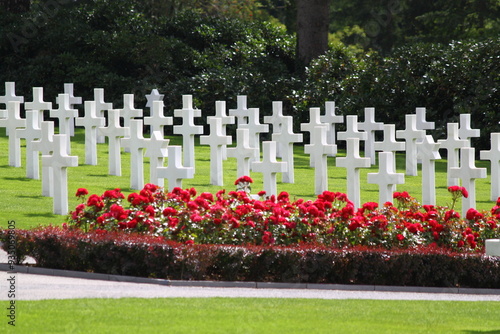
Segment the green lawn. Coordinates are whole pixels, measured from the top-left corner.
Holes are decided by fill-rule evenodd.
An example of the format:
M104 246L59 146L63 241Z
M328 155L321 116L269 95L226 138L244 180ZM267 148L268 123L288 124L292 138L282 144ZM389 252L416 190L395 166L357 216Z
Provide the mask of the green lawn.
M6 227L8 220L15 220L17 228L29 228L40 225L61 224L65 217L51 214L53 203L51 198L41 196L41 180L26 179L25 175L24 146L23 150L23 168L8 167L8 144L4 128L0 132L0 193L3 199L0 203L0 227ZM78 129L77 136L72 139L72 155L79 156L80 167L68 168L69 207L70 212L78 203L73 195L78 188L85 187L92 193L102 194L107 189L121 188L127 194L134 191L129 188L129 153L122 153L122 176L108 176L107 144L98 144L98 166L84 165L84 137L82 129ZM236 160L231 158L224 162L224 187L211 186L209 174L209 147L197 145L196 150L196 169L195 178L182 181L184 188L194 187L199 191L215 192L223 188L233 190L236 177ZM303 147L295 145L295 184L278 183L278 191L288 191L295 198L314 199L314 169L309 167L309 157L305 155ZM329 190L346 192L346 169L335 167L334 157L328 157ZM436 185L438 205L448 205L450 200L446 184L446 162L441 160L436 163ZM378 186L366 182L366 173L378 171L377 166L370 169L361 169L361 202L374 201L378 202ZM476 181L478 209L490 209L493 203L489 199L490 186L489 178ZM404 185L398 185L398 191L407 191L417 199L421 199L421 176L412 177L406 176ZM256 172L250 175L255 181L252 189L256 192L262 189L262 176ZM397 157L398 172L404 173L405 164L403 154ZM145 182L149 181L149 163L145 157ZM488 167L488 162L478 161L477 167ZM182 140L178 137L171 140L171 144L180 144Z
M216 298L128 299L87 299L31 301L18 301L16 305L18 310L15 330L20 333L470 333L498 333L500 329L500 302L405 301L355 300L337 300ZM5 320L0 326L0 331L8 327Z

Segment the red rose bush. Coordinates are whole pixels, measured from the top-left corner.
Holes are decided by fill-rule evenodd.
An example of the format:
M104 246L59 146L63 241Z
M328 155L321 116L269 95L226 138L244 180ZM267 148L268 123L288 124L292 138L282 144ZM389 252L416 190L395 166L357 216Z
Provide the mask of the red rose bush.
M500 237L500 199L489 212L480 212L471 208L463 218L453 209L458 198L469 196L464 187L449 187L453 202L452 207L421 205L406 192L394 192L394 203L388 202L381 207L377 203L369 202L357 210L344 193L325 191L314 200L292 200L287 192L267 197L262 191L257 199L250 195L251 177L242 177L235 181L237 191L198 194L194 188L188 189L174 188L170 193L153 184L147 184L140 192L130 194L126 199L119 189L110 190L99 196L94 194L87 197L88 191L81 187L76 194L82 201L69 216L64 228L103 233L119 231L126 233L141 233L187 244L276 245L288 245L310 243L336 247L369 246L383 247L388 249L427 246L438 246L464 252L479 251L483 249L485 239Z

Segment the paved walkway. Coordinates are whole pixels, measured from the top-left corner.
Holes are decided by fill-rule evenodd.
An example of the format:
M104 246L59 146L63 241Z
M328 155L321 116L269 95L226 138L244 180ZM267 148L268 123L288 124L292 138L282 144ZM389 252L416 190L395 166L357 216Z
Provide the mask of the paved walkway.
M4 252L0 252L0 300L9 300L9 289L15 289L15 300L71 299L76 298L123 298L127 297L148 298L198 297L205 298L212 297L287 298L332 299L375 299L398 300L441 300L464 301L500 301L500 290L479 289L435 288L340 285L324 284L297 284L246 282L234 282L174 281L111 275L87 273L39 268L24 266L15 266L15 273L11 273Z

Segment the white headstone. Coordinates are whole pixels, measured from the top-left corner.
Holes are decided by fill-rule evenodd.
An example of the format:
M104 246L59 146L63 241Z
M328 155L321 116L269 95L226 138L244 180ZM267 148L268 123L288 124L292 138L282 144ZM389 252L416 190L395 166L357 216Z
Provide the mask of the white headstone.
M360 195L360 168L369 168L371 164L370 162L370 158L360 157L359 152L359 148L360 138L347 137L347 142L346 157L336 157L336 163L337 167L342 167L347 169L347 197L353 202L355 207L359 208L361 204Z
M496 201L500 196L500 133L491 133L490 136L491 147L490 150L484 150L480 151L480 160L489 160L491 164L491 186L490 201Z
M130 153L130 188L139 190L144 188L144 170L143 165L144 149L146 148L147 140L143 136L143 121L135 119L130 121L130 136L126 138L122 138L121 141L122 146L128 148Z
M336 115L335 111L336 107L335 106L335 102L331 101L327 101L325 104L325 115L320 115L320 122L326 124L327 124L327 144L332 144L333 146L336 142L336 129L335 131L336 124L343 123L344 121L344 116L340 115Z
M17 101L21 103L21 104L24 103L24 97L22 96L16 96L15 89L15 82L5 82L5 94L4 96L0 96L0 104L4 104L6 109L2 110L0 108L0 118L7 118L7 106L8 102L13 101ZM6 135L8 136L9 134L8 129L6 129Z
M252 171L264 174L263 175L263 186L264 190L268 196L277 195L276 174L286 172L287 169L286 162L278 162L276 159L276 142L270 141L264 141L263 144L263 156L262 161L255 161L251 163Z
M33 150L39 152L43 155L51 155L54 146L53 142L54 130L54 123L51 121L41 121L41 135L39 140L33 141L32 146ZM53 179L51 167L44 165L42 160L42 196L49 197L53 197L54 195L52 177Z
M172 133L182 135L183 139L183 162L185 167L195 167L195 140L194 142L195 135L199 135L203 134L203 126L195 125L194 119L202 114L200 109L193 109L193 104L192 95L183 95L183 109L174 109L174 117L182 117L182 125L174 125Z
M109 175L121 176L121 146L120 144L121 138L128 137L130 134L130 127L122 127L120 124L120 110L112 109L108 111L108 125L105 127L98 127L98 133L103 136L108 138L108 171Z
M226 136L227 132L226 130L227 126L227 125L234 124L235 124L235 117L233 116L228 116L226 113L226 102L224 101L216 101L215 106L215 117L214 115L213 117L221 119L222 125L222 135ZM223 160L227 160L227 147L223 145L222 152L222 156ZM208 119L209 119L213 116L207 118Z
M327 135L327 125L318 125L312 133L311 138L311 144L306 146L304 149L306 153L310 155L310 162L314 161L315 175L315 194L317 195L328 189L328 177L327 156L335 155L337 152L337 146L332 144L327 144L326 134Z
M67 134L66 139L69 141L65 144L68 150L67 154L70 154L71 150L70 140L71 134L71 123L78 115L78 110L71 108L70 103L70 96L67 94L59 94L57 100L58 105L58 109L50 109L50 117L59 119L59 134Z
M53 140L54 147L52 155L42 155L42 163L52 169L53 175L52 181L54 184L53 210L54 214L63 215L68 214L68 197L67 174L67 167L78 167L78 156L70 156L66 153L67 149L65 146L67 142L66 135L60 134L58 135L54 135Z
M26 128L26 119L22 119L20 115L20 101L11 101L7 103L7 118L0 119L0 127L4 127L9 134L8 146L9 148L9 166L17 167L21 167L21 145L18 131L16 129Z
M337 136L338 140L341 140L346 141L350 138L356 138L360 140L358 141L366 141L368 137L367 133L363 131L359 131L358 126L359 125L358 120L358 116L356 115L349 115L347 116L346 117L346 131L342 132L338 132Z
M82 104L82 98L80 97L75 97L74 94L74 87L73 83L65 83L64 86L64 94L68 94L69 96L69 105L70 109L75 109L74 106ZM70 132L71 136L74 136L74 134L75 118L73 117L69 119L69 124ZM56 99L56 103L60 103L57 97ZM77 115L78 117L78 112Z
M28 110L26 113L26 128L16 129L17 137L25 139L26 143L26 177L33 179L39 179L39 156L38 151L33 150L33 141L41 138L41 129L39 125L40 123L38 119L39 114L38 111Z
M273 101L272 104L272 115L270 116L264 116L264 123L271 124L272 126L272 131L273 135L281 132L282 125L283 111L282 101ZM282 156L281 150L282 151L281 143L277 142L277 157L281 158Z
M367 173L367 182L371 184L379 184L379 204L381 208L386 202L392 202L393 194L396 190L396 185L404 183L404 173L396 173L394 154L391 150L388 152L379 152L379 173Z
M239 125L248 124L249 110L247 107L247 96L245 95L240 95L242 96L237 96L237 105L236 109L229 109L229 115L235 117L237 121L238 127Z
M84 111L85 113L83 117L77 117L75 121L77 126L83 126L85 129L85 164L92 165L97 165L97 128L105 125L105 118L97 115L96 102L94 101L85 101L84 106Z
M293 120L292 116L283 116L281 122L281 131L278 133L272 133L272 140L278 143L278 146L281 147L281 152L282 160L287 163L287 171L282 174L282 182L287 183L294 183L294 152L293 143L301 143L303 140L303 135L293 133Z
M244 129L249 129L249 145L257 150L256 156L252 160L258 161L260 157L260 134L269 132L269 124L261 124L259 121L259 108L250 108L248 111L248 123L246 124L239 125L239 128Z
M152 101L153 105L152 110L151 108L150 116L144 117L144 124L150 126L151 133L158 131L164 134L164 127L167 125L173 125L173 117L164 115L164 101Z
M122 117L123 119L123 127L126 128L130 128L130 121L135 118L138 117L143 117L143 110L141 109L136 109L134 106L134 94L124 94L123 97L123 108L119 110L121 119Z
M417 143L417 158L422 160L422 204L427 205L436 205L436 198L435 175L435 161L441 158L439 151L440 143L435 143L433 137L430 135L426 135L422 142Z
M405 130L396 130L396 137L405 140L406 144L406 175L413 176L418 176L417 159L417 148L416 143L418 139L423 139L425 135L425 131L417 129L417 115L406 115L406 126Z
M30 102L25 102L24 106L26 111L27 110L33 110L38 111L39 115L39 117L38 118L40 122L43 120L43 111L47 110L47 111L52 109L52 103L50 102L45 102L43 96L43 87L34 87L33 90L33 100Z
M227 148L227 156L232 157L237 159L237 178L250 175L250 160L256 156L257 148L250 147L249 140L249 133L248 129L236 129L236 140L237 146Z
M426 108L420 107L421 108L416 108L417 125L417 129L420 130L431 130L435 129L435 123L433 122L428 122L426 119Z
M154 101L163 101L164 97L164 95L159 93L160 92L156 89L152 89L151 93L146 95L147 102L145 107L151 109L153 106Z
M104 101L104 89L102 88L95 88L94 91L94 98L96 113L97 117L105 117L105 113L103 112L113 109L113 104ZM97 143L103 143L106 141L105 140L104 136L97 136Z
M222 118L212 117L208 117L207 121L210 126L210 135L200 137L200 145L210 145L210 184L219 186L223 186L223 148L232 144L232 138L223 134Z
M359 129L367 133L367 138L365 142L365 157L371 158L371 164L374 165L376 161L375 150L375 132L378 131L383 130L383 123L375 121L375 108L364 108L364 122L359 123L358 126Z
M194 167L182 167L182 146L168 146L168 167L158 167L157 174L159 178L163 178L168 180L168 190L170 191L176 187L182 187L182 180L185 179L194 177Z
M447 139L439 139L438 142L440 145L440 149L445 149L447 152L447 182L448 186L458 185L458 179L451 177L450 170L452 168L459 167L459 149L465 147L470 147L470 141L466 139L460 139L459 134L459 130L458 123L447 123Z
M480 130L478 129L472 129L471 126L471 115L469 114L460 114L460 120L459 135L460 139L470 140L470 138L475 137L480 137Z
M165 139L163 134L159 131L153 131L150 138L145 140L147 141L145 156L149 158L150 168L150 183L163 187L164 185L164 179L158 177L157 172L157 167L163 167L164 158L168 156L168 145L170 141L169 139Z
M479 178L486 178L487 174L486 168L475 168L475 148L460 148L460 167L451 168L450 173L454 178L458 178L462 180L462 186L466 188L468 192L468 198L462 198L462 216L464 216L468 209L476 207L475 184L475 180Z
M301 131L305 132L309 132L310 136L310 142L314 141L313 140L314 133L316 130L318 126L326 126L326 124L322 123L320 120L320 108L310 108L309 111L309 123L301 123ZM310 158L310 167L314 167L315 161L314 163L314 158L312 155ZM305 149L312 144L306 144L304 148Z
M383 141L379 142L375 142L374 145L375 151L389 152L393 153L392 157L394 160L394 168L396 168L396 153L394 152L400 151L404 151L406 146L405 142L397 142L395 136L396 132L394 124L384 124L383 129ZM379 156L380 158L380 153Z

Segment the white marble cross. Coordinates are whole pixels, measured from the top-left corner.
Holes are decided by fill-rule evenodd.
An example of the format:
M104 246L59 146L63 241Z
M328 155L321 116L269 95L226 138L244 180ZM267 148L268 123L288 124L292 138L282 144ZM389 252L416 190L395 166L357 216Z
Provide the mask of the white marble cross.
M0 104L4 104L6 109L7 107L8 102L13 101L19 101L21 104L24 103L24 97L22 96L16 96L15 89L15 82L5 82L5 94L4 96L0 96ZM7 118L7 109L3 110L0 110L0 118ZM9 135L8 130L6 133L7 137Z
M260 157L260 134L269 132L269 124L261 124L259 121L259 108L250 108L248 111L248 123L246 124L239 125L239 128L244 129L249 129L249 146L257 149L256 156L250 160L258 161Z
M272 104L272 115L270 116L264 116L264 123L273 125L272 126L272 131L273 135L276 134L280 133L282 128L282 118L284 117L283 112L283 106L282 101L273 101ZM277 157L281 158L282 156L281 150L282 151L281 143L277 142Z
M34 87L33 90L33 101L24 103L25 110L36 110L40 114L38 118L40 123L43 119L43 111L47 110L47 111L52 109L52 103L50 102L45 102L43 96L43 87Z
M219 186L223 186L223 148L232 144L232 137L223 134L223 130L222 119L215 117L208 117L207 122L210 126L210 134L205 136L200 136L200 145L210 145L210 184Z
M168 146L170 141L169 139L165 139L163 133L159 131L153 131L150 138L145 140L147 141L145 156L149 158L150 168L150 183L163 187L164 185L164 179L158 177L157 170L158 167L163 167L164 160L168 155Z
M491 147L490 150L484 150L480 151L480 160L489 160L491 165L491 188L490 201L496 201L500 196L500 133L491 133L490 136Z
M337 136L338 140L341 140L346 141L350 138L356 138L360 140L358 141L366 141L368 137L367 133L363 131L359 131L358 128L359 123L358 122L358 116L356 115L349 115L347 116L346 117L346 131L342 132L338 132Z
M143 136L143 121L139 119L134 119L130 121L130 136L126 138L122 138L121 141L122 146L128 148L130 153L130 188L139 190L144 188L144 169L143 165L144 159L144 150L147 145L147 140Z
M417 148L416 143L418 139L423 139L425 135L425 131L417 129L417 115L405 115L406 125L405 130L396 130L396 137L405 140L406 144L406 175L413 176L418 176L417 157Z
M235 117L233 116L228 116L226 113L226 102L224 101L216 101L215 106L215 116L211 116L206 119L210 119L212 117L213 117L221 119L222 125L222 130L221 134L225 136L227 133L227 125L234 124L235 124ZM222 152L222 159L225 160L227 159L227 147L223 145Z
M383 141L379 142L375 142L374 145L375 151L389 152L393 153L392 157L394 160L394 168L396 168L396 153L394 152L400 151L404 151L406 146L405 142L397 142L395 137L396 133L395 126L394 124L384 124L383 129ZM380 153L379 156L380 158Z
M26 143L26 177L33 179L39 179L39 156L38 151L33 150L33 141L41 138L41 129L39 125L40 123L38 119L39 115L38 111L32 110L26 110L26 128L16 129L17 137L25 139Z
M286 172L287 168L287 162L278 162L276 159L276 142L270 141L264 141L263 144L263 156L262 161L255 161L251 163L252 171L264 174L263 175L263 186L264 190L268 196L277 195L276 174Z
M8 144L9 150L9 166L17 167L21 167L21 145L18 131L16 129L26 128L26 119L21 118L20 113L20 101L11 101L7 103L7 118L0 119L0 127L4 127L9 134Z
M237 158L237 177L248 176L250 175L250 159L255 157L257 154L257 148L254 148L249 145L249 133L248 129L236 129L236 139L237 147L227 147L227 157Z
M85 164L92 165L97 165L97 128L105 125L105 118L97 115L96 102L94 101L85 101L84 105L84 109L85 113L83 117L77 117L75 121L77 126L83 126L85 129Z
M336 115L335 110L336 109L334 101L326 101L325 104L325 115L320 115L320 122L328 125L327 130L327 144L332 144L332 145L336 143L336 129L335 131L336 124L343 123L344 121L344 116L340 115Z
M74 106L82 104L82 97L75 97L74 94L74 84L72 83L65 83L64 86L64 94L68 94L69 96L69 108L71 109L75 109ZM75 117L79 115L78 114L74 117L70 118L69 122L70 136L74 136ZM57 97L55 102L59 104L59 101Z
M150 133L157 131L164 133L164 127L167 125L173 125L173 117L164 115L164 101L152 101L153 105L150 114L150 116L144 117L144 124L150 126Z
M310 136L310 142L314 141L313 140L314 133L316 130L318 126L326 126L326 124L322 123L320 120L320 108L310 108L309 111L309 123L301 123L300 127L302 132L309 132ZM314 167L315 162L314 161L314 157L310 156L310 167ZM312 144L307 144L304 146L304 150L305 149Z
M346 157L336 157L336 163L337 167L342 167L347 169L347 197L353 202L355 207L359 208L361 204L360 195L360 168L370 168L370 158L360 157L359 150L360 139L358 138L349 137L345 140L347 141Z
M375 132L378 131L383 130L383 123L375 121L375 108L364 108L364 122L358 123L358 128L363 131L367 132L367 138L365 142L365 157L370 158L371 164L374 165L376 161L375 148Z
M97 117L102 117L104 120L105 114L104 112L113 109L113 104L104 101L104 89L102 88L94 88L94 98L96 113ZM97 143L103 143L106 141L105 140L104 136L97 136Z
M459 123L447 123L447 139L439 139L438 142L440 145L440 149L445 149L447 152L447 183L448 187L458 184L458 179L451 177L450 173L450 169L455 167L459 167L459 148L470 147L470 141L466 139L460 139L459 134Z
M182 180L185 179L194 177L194 167L186 167L182 166L182 146L168 146L168 167L158 167L157 172L158 178L168 179L168 190L171 191L176 187L182 187Z
M123 117L123 127L126 128L130 128L130 121L135 118L138 117L143 117L143 110L141 109L136 109L134 105L134 94L124 94L123 97L123 108L119 110L119 114L122 119Z
M66 135L62 134L52 136L54 146L52 155L42 155L42 164L51 168L53 175L52 182L54 183L53 210L54 214L63 215L68 214L68 196L67 173L67 167L78 167L78 156L69 156L67 153L66 143L67 143Z
M54 145L53 143L54 129L54 123L51 121L41 121L41 135L39 140L33 141L32 146L33 150L39 152L43 155L49 155L52 153ZM52 171L51 167L44 165L42 160L42 196L49 197L54 197L53 193Z
M152 89L151 93L146 95L147 102L145 107L150 109L153 107L154 101L163 101L164 97L164 95L159 93L160 92L156 89Z
M108 171L109 175L121 176L121 146L120 144L121 138L128 137L130 136L130 127L122 127L120 124L120 110L112 109L108 111L108 126L103 126L98 128L98 133L103 136L108 138Z
M387 152L379 152L379 173L367 173L367 182L371 184L378 184L379 188L379 204L381 208L386 202L392 202L393 198L393 194L396 190L396 184L404 184L404 173L396 173L394 152L392 150Z
M78 115L78 110L72 108L70 104L70 96L67 94L59 94L57 98L58 108L50 110L50 117L59 119L59 134L67 134L66 139L67 141L66 146L68 150L67 154L70 154L71 150L71 145L70 141L71 133L71 123Z
M281 120L281 131L278 133L272 133L272 140L278 143L278 147L281 147L281 152L282 160L287 163L287 171L282 174L282 183L294 183L294 154L293 143L301 143L303 140L303 135L293 133L293 120L292 116L283 116Z
M441 158L439 151L440 143L435 143L433 137L430 135L426 135L422 142L417 143L417 158L422 160L422 204L427 205L436 205L436 198L435 175L435 161Z
M192 95L182 95L183 103L183 109L174 109L174 117L182 117L182 125L174 125L172 133L182 135L183 139L183 163L185 167L195 167L195 135L199 135L203 134L203 126L195 125L194 119L197 117L201 117L202 113L200 109L193 109L193 104Z
M460 118L459 135L460 139L470 140L470 138L475 137L480 137L480 130L478 129L472 129L471 126L471 115L469 114L460 114Z
M248 124L249 110L247 107L247 96L245 95L239 95L241 96L237 96L237 105L236 109L229 109L229 115L235 117L236 117L238 127L239 125Z
M416 113L417 121L416 126L418 130L431 130L435 129L435 123L433 122L428 122L426 119L426 108L420 107L421 108L416 108Z
M306 146L304 149L305 153L310 154L310 161L314 161L315 175L315 194L317 195L328 189L328 175L327 156L331 156L337 154L337 146L333 144L327 144L326 134L327 136L327 125L318 125L312 133L311 138L311 144Z
M450 173L452 177L462 179L462 186L466 188L468 192L468 198L462 198L462 216L464 216L468 209L476 207L475 184L475 180L479 178L487 178L487 172L486 168L479 168L475 167L475 148L460 148L460 167L451 168Z

